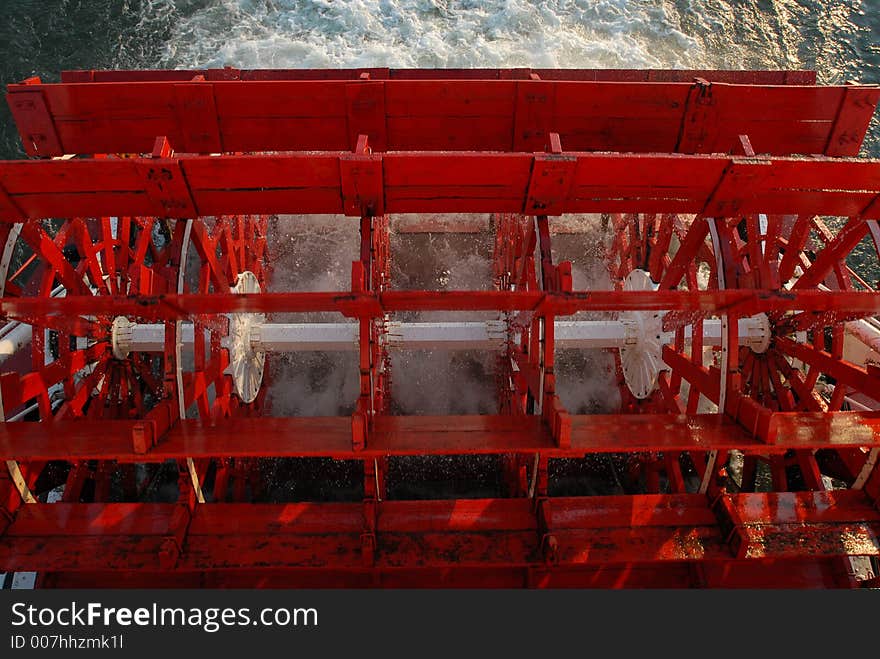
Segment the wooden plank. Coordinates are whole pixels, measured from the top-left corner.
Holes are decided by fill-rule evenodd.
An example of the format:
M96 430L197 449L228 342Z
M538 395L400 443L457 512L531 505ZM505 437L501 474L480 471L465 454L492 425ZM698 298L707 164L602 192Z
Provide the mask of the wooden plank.
M194 514L188 530L189 536L246 535L256 535L264 537L269 534L359 533L363 530L363 503L307 502L278 504L218 504L198 507Z
M230 74L236 79L247 80L312 80L335 79L357 80L362 73L369 73L372 79L399 79L418 80L431 79L452 80L475 79L498 79L512 71L508 69L484 68L390 69L386 68L278 69L226 69L178 70L82 70L62 71L61 82L110 82L164 80L190 80L197 75L205 75L206 79L227 79ZM541 79L550 80L673 82L692 82L697 76L712 81L743 84L790 85L812 85L816 83L816 72L808 70L706 70L684 69L586 69L576 68L524 69L517 70L521 79L527 79L530 72L536 73Z
M225 148L230 151L243 152L254 151L254 145L272 145L270 151L285 151L350 150L345 116L327 117L233 117L221 116L219 121Z
M238 418L226 420L222 425L212 426L193 420L179 422L145 455L133 449L133 432L143 422L74 420L50 424L16 422L0 425L0 458L5 460L114 459L123 461L154 462L189 457L328 457L354 459L370 456L529 453L540 452L552 457L574 457L597 453L661 452L731 450L778 455L792 449L863 448L880 447L880 413L839 412L827 415L801 412L772 414L769 418L767 437L755 437L726 417L715 415L572 415L571 444L566 450L557 448L540 417L515 417L492 415L448 416L378 416L364 451L353 451L349 417Z
M436 81L398 80L384 83L388 117L450 117L454 118L513 117L514 99L517 83L512 81L483 80L467 81Z
M387 121L388 129L388 149L392 151L421 150L447 150L464 151L468 150L499 151L509 150L513 124L512 116L485 117L389 116Z
M669 82L545 79L528 80L528 70L512 72L495 71L489 79L447 79L409 77L355 80L348 74L281 79L268 72L258 79L236 80L225 74L197 82L185 82L177 75L154 79L137 75L137 82L89 82L10 86L10 99L46 99L41 125L54 125L58 138L40 146L40 155L60 155L62 142L71 153L146 152L149 133L171 137L179 149L204 152L221 148L231 151L351 149L360 133L370 134L374 149L428 149L544 151L549 132L560 133L566 150L631 150L637 152L674 151L683 122L699 132L698 138L685 131L680 149L687 152L728 152L736 135L750 134L758 152L778 154L822 152L831 141L847 140L849 152L861 141L880 93L877 87L819 87L811 85L736 85L713 81L706 89L709 101L689 102L695 88L690 81ZM26 123L29 116L23 109L16 115ZM700 118L687 117L699 106ZM23 137L35 132L25 126Z
M106 535L96 535L71 538L65 535L40 537L21 536L13 538L7 536L0 544L0 569L10 571L101 570L167 571L160 562L160 555L169 538L160 536Z
M107 504L57 503L22 506L19 510L14 522L6 532L6 538L66 536L70 537L104 535L129 536L170 535L170 530L179 520L183 508L176 504L148 503L121 503Z
M234 117L256 118L261 117L278 117L293 118L298 117L327 118L346 117L346 90L349 84L342 80L327 80L317 82L295 81L212 82L217 110L221 118ZM149 88L162 86L160 82L144 85Z
M739 426L719 415L678 415L653 414L649 415L572 415L571 450L587 453L600 452L617 452L715 450L734 449L744 450L764 445L752 438Z
M270 213L340 213L349 194L342 190L340 160L354 157L345 151L303 154L231 156L184 156L163 162L173 177L158 195L143 173L163 168L150 158L0 162L0 182L13 204L0 208L0 220L17 221L16 205L28 218L164 213L173 217L191 217L195 208L201 214ZM868 160L782 158L764 159L701 155L663 155L566 153L561 156L568 167L575 163L569 190L566 173L550 198L554 212L700 212L719 217L739 213L805 213L852 216L860 214L880 194L880 162ZM529 203L529 183L536 162L552 161L556 156L543 154L424 152L377 154L368 157L383 172L385 212L524 212ZM370 199L379 200L378 182L374 184ZM178 162L184 176L173 174ZM170 210L161 200L174 201ZM184 181L191 192L189 206Z
M817 556L877 555L878 513L867 505L863 492L742 494L722 497L725 505L739 512L736 538L745 542L732 553L703 495L651 495L553 498L549 503L551 527L547 531L556 539L557 549L553 565L577 565L682 561L723 562L769 558L801 561ZM209 504L195 508L176 568L184 570L268 567L356 568L365 566L363 550L364 506L360 503L299 503L291 504ZM376 567L504 566L544 564L536 517L529 499L476 499L440 501L389 501L376 504ZM0 569L156 569L187 508L172 504L39 504L22 508L0 544Z
M532 452L538 450L552 450L554 445L539 416L519 419L501 416L419 417L407 416L383 416L376 419L375 428L368 438L366 450L372 453L395 455L456 454L471 454L507 452Z

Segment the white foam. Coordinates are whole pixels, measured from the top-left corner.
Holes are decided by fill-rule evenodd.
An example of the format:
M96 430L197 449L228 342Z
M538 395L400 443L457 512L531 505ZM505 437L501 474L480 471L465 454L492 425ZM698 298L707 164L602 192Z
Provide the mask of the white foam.
M181 67L300 68L317 67L605 67L668 67L691 68L708 61L700 40L681 30L681 17L670 3L653 4L620 0L546 0L537 4L520 0L396 0L332 2L328 0L220 0L181 17L167 44L163 65Z

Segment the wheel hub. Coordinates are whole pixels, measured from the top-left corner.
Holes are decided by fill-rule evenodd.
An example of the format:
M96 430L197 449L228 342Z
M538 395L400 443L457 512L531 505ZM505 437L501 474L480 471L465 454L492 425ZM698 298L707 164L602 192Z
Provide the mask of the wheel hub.
M638 399L646 399L655 389L660 371L664 369L662 357L662 330L663 312L655 311L626 311L619 316L626 329L625 345L619 349L625 383L632 394ZM654 283L646 271L638 269L631 271L624 283L624 291L656 291L659 285Z
M257 313L232 313L226 315L229 319L229 335L226 341L230 362L225 372L232 377L235 393L243 403L252 403L256 398L262 382L265 362L265 351L253 349L252 335L266 320L265 314ZM250 270L240 273L235 286L231 287L230 292L236 294L252 294L261 292L261 288L256 276Z

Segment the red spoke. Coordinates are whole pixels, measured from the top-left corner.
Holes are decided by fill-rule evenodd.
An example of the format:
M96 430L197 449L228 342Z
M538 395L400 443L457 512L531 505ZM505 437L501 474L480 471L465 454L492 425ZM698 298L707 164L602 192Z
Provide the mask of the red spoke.
M670 383L669 379L668 372L664 371L658 375L658 385L666 404L668 410L678 413L684 413L685 409L677 392Z
M836 359L830 354L796 342L784 337L777 337L775 341L776 347L785 354L801 361L831 376L837 381L871 397L880 401L880 378L869 374L864 368L843 360Z
M58 418L75 417L79 417L83 415L83 409L97 384L106 373L106 366L112 356L108 353L104 353L95 364L92 372L76 384L73 396L60 407L56 415Z
M129 265L129 277L133 279L135 269L139 269L144 262L152 244L152 233L155 220L152 218L144 218L143 224L140 225L134 248ZM150 255L155 257L155 254Z
M825 490L821 473L814 454L810 451L799 450L795 452L796 458L805 484L808 489L815 490Z
M785 464L785 460L783 456L773 455L768 460L770 468L774 491L788 491L788 479Z
M773 263L777 264L777 275L778 273L780 246L779 239L784 225L789 222L793 222L796 218L793 216L785 216L773 214L768 215L765 249L765 257L769 263Z
M70 264L53 239L51 239L37 223L23 223L20 235L31 247L34 251L44 258L62 285L72 294L81 294L86 295L90 294L81 278Z
M663 361L678 375L691 384L691 388L695 388L712 402L717 404L719 395L719 381L717 369L707 369L694 363L667 345L663 347Z
M82 219L74 220L74 237L77 241L76 245L79 253L82 255L85 261L87 270L90 275L93 284L99 295L106 285L104 275L86 223Z
M77 462L72 467L67 478L62 496L62 503L71 503L78 502L81 497L83 487L85 483L91 475L91 470L85 462Z
M700 217L696 217L691 225L686 237L681 243L679 248L666 271L660 284L660 289L670 289L676 287L683 277L689 264L693 263L700 248L704 243L709 231L708 222Z
M794 225L791 230L789 237L784 246L785 248L779 267L779 277L781 282L786 282L791 279L797 266L801 264L801 260L802 250L807 241L812 224L812 216L802 215L798 215Z
M767 363L770 380L774 389L779 407L783 412L795 411L795 402L791 390L783 384L776 362L778 356L775 352L771 352L768 356Z
M117 225L118 241L118 258L117 262L119 266L117 270L119 278L125 279L130 268L130 249L132 222L132 218L128 216L118 217ZM127 294L130 292L126 286L120 293Z
M138 375L143 381L148 391L155 393L160 392L162 388L161 382L155 378L150 370L150 362L153 356L147 355L135 355L131 361Z
M113 237L111 218L107 217L101 217L102 252L105 271L108 281L107 285L112 295L119 295L119 288L117 280L117 275L116 256L115 251L116 241Z
M865 221L860 218L854 218L849 221L832 241L821 250L812 264L796 282L793 287L797 289L812 288L822 283L834 267L846 258L856 245L867 235L868 227Z
M649 264L649 268L652 280L656 282L661 281L664 272L668 267L670 263L668 252L673 232L674 216L668 215L664 215L659 221L659 232L653 245L652 243Z
M207 266L210 279L215 291L225 292L229 289L230 283L227 273L219 263L216 253L217 241L209 235L202 222L193 222L192 237L193 243L204 265Z
M242 270L239 266L244 264L239 259L236 253L235 242L232 236L231 229L228 225L224 225L221 230L220 239L221 246L225 257L228 268L228 275L230 280L236 280L239 274Z
M104 417L106 412L105 408L107 399L112 396L115 386L114 379L116 378L117 370L111 361L103 376L101 380L101 385L97 395L90 400L88 415L89 419L95 419Z
M809 386L805 383L803 375L798 371L787 361L783 355L778 352L774 352L773 356L778 370L785 377L791 388L797 395L796 409L800 409L812 411L823 412L827 411L825 403L817 393Z
M106 344L97 344L87 349L80 351L73 351L45 366L38 366L35 371L15 378L15 386L10 379L4 379L3 397L5 405L15 407L33 398L46 395L47 388L62 381L72 373L76 373L88 364L98 360L107 350Z

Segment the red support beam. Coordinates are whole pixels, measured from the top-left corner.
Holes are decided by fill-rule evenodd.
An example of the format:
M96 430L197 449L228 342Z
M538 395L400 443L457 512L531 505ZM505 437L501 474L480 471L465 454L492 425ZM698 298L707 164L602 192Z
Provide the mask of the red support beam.
M712 290L702 291L660 290L656 291L578 291L551 293L523 291L390 291L378 294L337 292L237 294L177 294L133 296L129 297L73 295L66 297L38 298L3 298L0 302L0 313L4 318L33 322L55 318L56 325L85 331L76 319L79 314L120 315L147 320L171 320L203 315L243 312L265 313L327 311L354 317L366 315L378 317L386 313L406 311L532 311L538 314L569 315L581 311L622 311L626 310L695 312L696 317L717 315L734 309L741 318L763 312L792 310L813 311L835 309L848 314L852 318L880 314L880 293L871 291L830 292L813 290L794 291Z
M713 511L704 495L654 495L553 498L552 528L556 546L552 563L541 550L538 523L529 498L377 502L375 566L387 569L540 566L548 568L640 562L727 561L734 559L804 559L797 547L808 547L813 558L879 554L880 514L862 491L729 494L717 499ZM205 504L190 510L177 504L70 504L32 505L21 508L0 542L0 570L200 570L266 568L315 568L331 569L363 568L363 503L293 503L289 504Z
M50 423L16 422L0 424L0 460L117 460L123 462L160 462L170 459L224 457L329 457L340 459L412 455L466 455L540 452L550 457L581 457L588 454L702 451L737 449L748 453L781 455L790 450L806 450L880 447L880 412L838 412L829 414L794 412L769 414L756 435L723 416L711 414L687 415L658 414L644 415L571 415L570 446L558 447L546 423L538 416L485 415L477 416L378 416L362 450L352 447L351 420L344 417L300 417L288 418L248 417L230 418L214 426L196 420L166 421L76 420Z
M9 85L8 100L30 155L57 156L66 153L147 153L156 135L165 135L187 152L353 149L359 134L368 134L376 150L542 151L550 132L558 132L570 149L589 151L683 152L724 152L738 135L749 134L763 154L822 153L848 155L860 145L880 93L878 86L861 87L693 82L656 82L560 80L527 75L522 79L375 79L366 70L354 79L303 79L223 80L192 76L190 82L167 80Z
M333 570L306 568L160 572L154 571L86 571L41 573L39 587L60 588L402 588L734 588L786 588L851 587L850 581L841 575L835 559L812 558L799 560L746 560L645 563L550 567L536 566L502 568L481 566L405 569L368 568Z
M86 159L0 162L0 181L9 200L0 209L0 220L12 222L26 218L107 216L124 214L181 217L257 213L348 213L360 216L364 208L391 213L428 212L528 212L531 173L538 160L557 157L573 174L559 173L561 183L545 196L554 213L610 212L706 213L717 215L744 213L804 213L874 217L880 208L868 209L880 191L880 162L867 160L773 158L761 159L712 155L568 153L559 156L521 153L438 153L418 152L360 155L345 152L317 152L276 155L184 156L173 158ZM747 191L740 183L749 180Z

